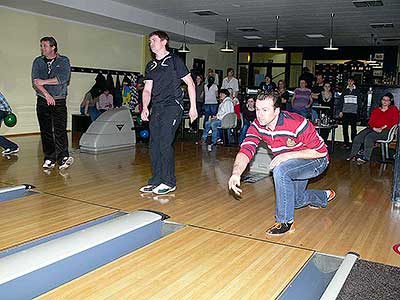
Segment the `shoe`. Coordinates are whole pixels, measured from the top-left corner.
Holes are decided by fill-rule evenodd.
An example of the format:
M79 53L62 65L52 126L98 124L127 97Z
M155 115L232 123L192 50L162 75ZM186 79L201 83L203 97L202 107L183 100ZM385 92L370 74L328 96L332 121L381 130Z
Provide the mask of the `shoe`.
M19 152L19 148L17 146L17 148L13 150L9 148L6 149L2 151L3 156L4 155L8 155L15 154Z
M216 144L221 145L223 145L224 144L223 140L219 138L218 140L217 138Z
M151 191L154 193L160 195L168 194L168 193L176 190L176 186L171 187L165 184L162 183L156 187Z
M140 192L145 193L151 193L154 191L152 190L156 188L156 185L149 184L145 186L144 186L139 189Z
M327 202L329 202L335 199L336 197L336 192L333 190L329 190L325 191L327 192ZM314 209L318 209L323 207L315 206L310 204L309 207L309 208Z
M351 148L350 145L344 145L343 144L342 149L346 149L347 150Z
M266 232L267 235L271 235L276 236L282 235L287 233L291 233L295 231L295 227L294 222L290 223L282 223L276 222L273 226L269 228Z
M46 159L42 167L45 169L53 169L55 167L55 163L52 161L47 159L47 161Z
M63 170L68 168L73 164L74 160L74 158L72 157L64 157L62 161L61 165L59 165L59 170Z
M360 165L368 162L369 161L363 158L357 158L356 162L357 160L357 164L359 164Z
M208 147L207 148L208 152L211 152L213 148L213 146L216 146L214 144L210 144L206 146Z

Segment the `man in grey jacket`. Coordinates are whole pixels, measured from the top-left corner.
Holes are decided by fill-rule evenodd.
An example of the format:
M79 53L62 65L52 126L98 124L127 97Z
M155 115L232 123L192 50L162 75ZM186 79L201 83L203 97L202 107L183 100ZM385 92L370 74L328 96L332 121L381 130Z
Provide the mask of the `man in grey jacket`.
M353 141L358 132L356 127L357 123L357 114L362 95L358 88L355 85L355 80L351 75L348 79L348 83L347 87L341 95L338 107L339 113L339 118L342 118L344 145L344 149L350 149L350 144L348 130L348 126L351 125L351 140Z
M69 156L68 147L68 141L66 129L67 123L67 108L66 103L67 89L70 79L70 63L68 57L58 54L57 43L53 37L43 37L40 41L41 55L33 60L32 71L32 83L37 95L37 104L36 108L41 134L42 144L44 155L44 160L43 169L53 169L57 161L60 170L68 168L73 162L74 158Z

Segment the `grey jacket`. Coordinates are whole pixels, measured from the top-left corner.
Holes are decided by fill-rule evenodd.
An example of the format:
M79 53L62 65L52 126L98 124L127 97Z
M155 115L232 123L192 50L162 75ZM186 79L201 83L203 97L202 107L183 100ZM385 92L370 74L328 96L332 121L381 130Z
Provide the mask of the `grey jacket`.
M44 79L44 80L56 77L59 83L60 84L54 85L44 85L44 87L54 99L65 99L67 96L67 87L69 84L71 72L70 69L70 62L68 57L57 54L57 56L54 61L49 68L43 56L39 56L33 61L31 77L33 86L36 91L37 96L44 98L46 97L40 92L36 89L33 83L33 79Z
M357 114L360 106L362 95L359 89L355 87L352 91L348 88L345 89L341 96L339 104L339 112Z

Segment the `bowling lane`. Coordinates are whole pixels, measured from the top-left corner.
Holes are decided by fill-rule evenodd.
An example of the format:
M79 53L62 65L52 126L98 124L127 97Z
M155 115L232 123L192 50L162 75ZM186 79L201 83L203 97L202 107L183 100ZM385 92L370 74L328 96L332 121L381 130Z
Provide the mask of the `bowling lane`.
M45 194L37 194L22 199L12 200L4 202L0 202L0 235L0 251L59 231L115 212L114 210L63 198L56 196Z
M303 250L256 240L191 227L187 227L179 231L66 284L37 298L38 299L97 299L131 299L140 300L161 299L166 300L171 299L192 299L201 300L224 299L275 299L293 277L310 257L313 251Z

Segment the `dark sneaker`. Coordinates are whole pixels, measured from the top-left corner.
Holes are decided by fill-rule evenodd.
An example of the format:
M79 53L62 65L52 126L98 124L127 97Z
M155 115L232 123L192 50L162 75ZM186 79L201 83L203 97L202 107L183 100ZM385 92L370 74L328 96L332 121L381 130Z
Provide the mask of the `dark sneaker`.
M168 194L168 193L176 190L176 186L171 187L167 185L162 183L153 189L152 192L159 195L163 195Z
M55 162L52 161L47 159L46 161L45 159L43 166L41 166L45 169L53 169L55 166Z
M4 155L8 155L15 154L19 152L19 148L17 147L16 149L12 149L8 148L2 151L3 156Z
M335 199L336 197L336 192L333 190L329 190L325 191L327 192L327 202L329 202ZM309 205L309 208L316 209L322 208L322 207L311 205Z
M216 144L219 145L223 145L224 144L223 140L219 138L218 140L217 138Z
M72 157L64 157L60 165L59 166L59 170L63 170L68 168L73 164L74 160L74 158Z
M156 188L156 185L149 184L149 185L144 186L139 189L140 192L145 193L152 193L154 188Z
M290 223L282 223L276 222L273 226L266 231L266 234L269 235L277 236L282 235L287 233L291 233L295 231L295 226L294 222Z

